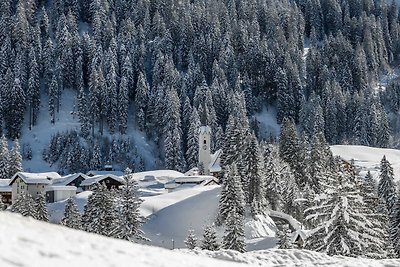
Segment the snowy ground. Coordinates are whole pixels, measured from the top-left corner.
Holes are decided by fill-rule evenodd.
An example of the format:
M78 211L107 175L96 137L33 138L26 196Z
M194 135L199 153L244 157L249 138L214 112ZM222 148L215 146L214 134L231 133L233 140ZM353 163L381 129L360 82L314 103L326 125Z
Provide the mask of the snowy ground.
M226 267L242 265L231 262L226 262L213 259L203 256L196 256L159 248L135 244L119 240L104 237L79 231L72 230L64 227L44 223L21 217L15 214L0 212L0 267L50 267L91 266L102 267L115 266L122 267L126 266L149 267L164 267L168 266L181 267L194 266L192 267L215 266Z
M400 150L394 149L387 149L370 147L362 146L340 145L330 146L334 155L340 156L344 159L349 161L354 159L355 165L361 169L361 175L365 175L366 171L370 171L376 179L378 177L379 173L380 162L384 155L386 156L387 160L391 163L393 168L396 181L400 182Z
M225 251L223 250L214 252L198 250L193 251L185 250L184 251L189 254L204 255L218 259L245 263L251 266L264 266L268 267L273 266L290 267L288 266L305 267L311 266L352 267L396 267L400 266L400 260L375 260L359 258L337 257L331 257L324 254L306 250L302 250L292 249L288 250L272 249L267 250L256 251L244 253L244 254L233 251Z
M255 115L256 119L260 122L259 126L260 130L260 135L265 138L267 138L271 136L275 137L279 135L280 131L280 127L277 123L276 118L276 109L270 106L268 107L264 107L263 110Z
M87 233L66 228L61 226L48 224L6 212L0 212L0 267L54 267L86 266L107 267L115 266L122 267L126 266L149 267L185 267L189 266L196 267L216 266L220 267L253 266L331 266L396 267L400 266L400 260L386 260L382 261L336 257L329 257L323 254L303 250L269 250L246 253L242 254L231 251L208 252L202 251L172 250L136 244Z
M193 229L196 235L201 239L204 227L215 222L218 209L219 197L221 189L220 186L199 186L169 193L164 190L163 193L153 194L150 193L146 196L142 197L143 202L140 208L140 212L146 219L145 223L142 228L147 236L151 240L150 244L170 249L173 248L185 248L184 241L187 235L189 229ZM245 231L248 250L256 250L272 248L276 246L275 231L276 233L276 225L270 217L266 216L256 216L256 218L247 217L245 223ZM50 223L58 223L61 221L67 200L49 204ZM79 194L74 198L80 211L83 212L84 207L91 192L87 191ZM222 240L223 228L216 230ZM142 188L141 191L146 190Z

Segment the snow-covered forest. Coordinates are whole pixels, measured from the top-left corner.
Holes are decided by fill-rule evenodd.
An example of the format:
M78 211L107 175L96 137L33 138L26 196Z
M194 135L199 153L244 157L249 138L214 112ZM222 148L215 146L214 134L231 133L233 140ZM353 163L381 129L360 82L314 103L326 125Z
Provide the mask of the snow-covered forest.
M32 131L44 120L53 125L62 124L61 111L68 111L79 122L79 129L67 129L52 136L41 150L40 157L51 166L55 165L60 172L86 172L109 164L138 172L150 165L183 172L198 166L198 130L201 125L211 126L212 152L222 148L220 180L222 188L216 227L225 226L224 238L218 241L223 248L245 252L244 217L265 214L269 209L291 215L308 230L304 248L333 255L378 258L400 257L400 197L390 162L384 156L377 181L370 173L362 177L353 163L333 156L328 145L345 144L400 148L400 80L397 76L400 57L400 17L397 1L369 0L43 0L1 0L0 5L0 132L2 136L0 153L7 154L7 140L16 140L8 162L0 163L0 174L5 176L22 169L20 162L32 160L32 144L35 140L24 139L20 156L18 139ZM145 239L138 210L140 205L135 186L128 183L127 187L117 193L98 187L89 199L82 218L71 201L61 224L74 228L123 239ZM44 220L47 216L43 199L35 201L22 195L13 211ZM280 136L270 135L260 130L258 116L265 109L276 111L276 121L281 127ZM149 163L132 140L133 132L139 132L155 147L153 163ZM202 248L218 250L214 226L206 226ZM283 226L278 233L279 247L287 249L293 248L288 229ZM62 97L65 92L72 92L73 104L67 107ZM186 242L189 248L195 248L196 238L190 231Z
M137 153L127 153L129 126L144 133L157 148L155 158L166 168L185 170L196 165L196 129L200 123L212 126L214 148L222 148L229 118L237 121L241 117L250 121L241 125L253 130L259 138L269 138L259 132L255 114L265 106L276 108L278 124L286 117L294 120L306 137L322 132L330 144L358 144L383 147L398 145L398 112L400 105L396 65L399 55L400 24L396 2L374 1L301 0L293 1L227 1L100 0L82 1L6 0L1 3L0 15L1 31L0 35L1 111L2 132L10 139L21 137L21 129L33 129L40 119L57 124L64 89L75 91L74 105L66 108L78 119L81 126L76 135L80 141L70 140L70 131L58 133L52 140L68 148L62 153L51 145L44 147L44 159L52 164L59 161L61 170L90 169L97 165L99 152L101 161L120 164L122 169L128 167L135 169L144 165ZM110 152L109 146L118 147ZM59 142L60 137L69 142Z

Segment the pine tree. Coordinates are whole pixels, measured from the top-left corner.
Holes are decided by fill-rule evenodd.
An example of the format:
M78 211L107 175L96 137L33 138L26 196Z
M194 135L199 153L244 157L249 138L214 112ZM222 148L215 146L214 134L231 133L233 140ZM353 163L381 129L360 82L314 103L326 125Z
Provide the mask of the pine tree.
M217 239L216 231L214 226L212 225L207 225L204 230L202 243L201 245L201 249L206 250L215 251L219 249L219 245Z
M189 229L188 235L184 242L187 248L192 250L196 248L197 244L197 240L196 236L194 232L195 231L191 229L190 231Z
M61 224L67 227L78 230L82 229L82 219L77 206L73 198L71 198L73 197L69 198L65 207L64 214L64 215L61 221Z
M84 209L84 213L82 217L83 230L90 232L107 236L115 236L116 230L117 216L115 210L115 206L113 196L110 190L108 190L104 184L100 184L93 190L93 194L89 197Z
M397 200L396 191L394 182L394 178L393 169L390 163L386 158L386 156L384 156L381 161L380 167L380 171L378 189L378 196L385 201L388 210L390 215L393 211L393 208Z
M219 208L217 222L220 225L227 222L226 221L228 217L230 215L228 214L237 213L241 215L244 215L244 207L245 203L243 191L241 184L240 178L238 175L236 164L227 167L227 173L225 173L224 182L219 203Z
M361 255L365 255L369 246L374 245L382 246L382 240L373 238L379 234L373 228L373 224L369 218L363 213L362 208L364 204L363 200L352 179L352 174L339 164L336 171L327 173L326 172L323 185L324 187L323 193L316 196L314 206L306 210L307 215L306 220L314 224L315 228L310 233L306 240L305 248L313 250L325 252L330 255L339 255L356 257Z
M21 172L23 171L22 162L22 157L20 153L20 147L18 139L15 139L13 143L13 145L12 149L9 154L9 161L10 159L9 168L9 176L11 177L17 173L17 172Z
M198 142L199 136L200 123L200 119L196 109L194 108L193 107L193 111L190 117L190 124L188 132L187 141L186 161L189 169L196 167L197 167L198 161L198 153L199 146Z
M276 238L278 239L278 248L281 249L290 249L294 248L292 240L292 234L290 230L288 225L284 224L286 225L282 225L282 230L278 230L276 234Z
M125 183L124 187L118 192L119 196L118 201L118 222L119 226L115 235L117 238L124 239L130 241L147 240L144 236L143 232L140 228L144 220L141 216L139 210L140 205L141 201L138 196L138 186L136 181L132 178L130 169L126 169L124 177Z
M18 195L11 207L11 211L14 212L21 214L23 216L27 216L34 217L36 213L35 201L34 200L30 194L25 192Z
M10 170L10 158L8 148L7 140L5 136L3 135L0 140L0 179L7 179L11 178L9 170Z
M235 250L241 252L246 252L246 245L244 239L244 215L239 212L235 206L229 212L226 219L225 226L225 234L223 238L223 248L228 249Z
M35 202L35 213L33 217L38 220L48 222L49 220L48 210L46 202L46 198L44 194L39 194L36 199Z

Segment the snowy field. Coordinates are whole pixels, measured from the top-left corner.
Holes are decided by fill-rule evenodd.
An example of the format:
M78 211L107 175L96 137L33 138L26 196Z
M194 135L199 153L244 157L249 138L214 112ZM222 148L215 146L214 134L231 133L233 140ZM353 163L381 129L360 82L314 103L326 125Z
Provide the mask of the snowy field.
M205 226L213 224L217 216L219 199L221 190L220 186L199 186L169 193L163 192L164 193L142 197L143 202L140 208L141 215L147 219L142 227L147 238L151 240L150 244L168 249L175 248L185 248L184 241L187 235L189 229L192 229L199 238L202 236ZM246 218L245 223L245 233L248 250L256 250L272 248L276 246L276 225L270 217L261 215L254 218ZM67 200L48 204L50 218L50 222L57 223L61 221ZM79 194L75 197L75 201L82 214L83 210L91 191L86 191ZM223 229L217 229L217 233L221 241L223 234Z
M339 257L329 257L319 253L296 250L268 250L241 254L231 251L220 251L215 253L200 251L190 252L186 250L170 250L131 243L66 228L61 226L48 224L6 212L0 212L0 267L52 267L89 266L104 267L115 266L122 267L126 266L147 267L185 267L189 266L194 267L216 266L221 267L250 266L334 266L396 267L400 266L400 260L388 260L380 261L361 259L354 259Z
M353 159L357 167L361 168L361 174L364 175L367 171L371 171L371 174L376 178L378 177L379 173L380 162L384 155L385 155L387 159L392 165L394 172L396 182L400 182L400 150L392 149L388 149L369 147L363 146L341 145L330 146L334 155L340 156L344 159L349 161Z

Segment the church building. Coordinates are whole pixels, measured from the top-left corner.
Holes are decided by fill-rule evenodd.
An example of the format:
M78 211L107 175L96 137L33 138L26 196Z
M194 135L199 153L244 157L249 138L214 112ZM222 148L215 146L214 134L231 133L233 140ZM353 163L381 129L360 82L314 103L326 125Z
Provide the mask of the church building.
M210 175L217 176L221 170L220 163L220 157L222 153L221 149L217 150L214 154L211 154L211 128L208 126L201 126L199 130L199 173L205 175Z

